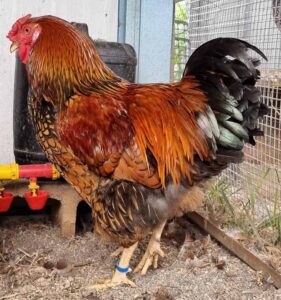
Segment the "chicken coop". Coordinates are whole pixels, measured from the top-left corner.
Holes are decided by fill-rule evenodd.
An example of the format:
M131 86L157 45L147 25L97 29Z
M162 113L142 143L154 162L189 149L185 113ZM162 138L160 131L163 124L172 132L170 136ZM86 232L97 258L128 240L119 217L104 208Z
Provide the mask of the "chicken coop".
M0 38L2 42L0 49L1 78L0 85L0 142L0 299L255 299L281 299L281 0L36 0L0 0ZM187 60L204 43L203 51L193 56L186 69ZM256 59L261 61L256 89ZM254 45L266 55L267 60L261 56L248 43ZM264 114L268 106L268 114L256 123L257 116ZM253 142L255 134L256 146L244 145L244 141ZM223 37L240 39L246 42L229 39L210 40ZM225 142L226 131L230 132L230 138ZM208 94L208 107L203 93ZM243 108L237 106L245 99ZM188 78L181 80L184 73Z
M219 179L227 184L229 196L233 204L251 207L255 225L265 224L268 219L280 220L281 172L281 0L253 0L249 1L231 0L192 0L190 1L177 1L175 10L174 31L174 53L173 60L174 66L171 73L172 79L177 79L184 66L184 61L198 46L211 39L218 37L232 37L245 40L261 49L267 57L267 61L262 60L259 86L263 102L269 106L269 114L260 122L260 126L264 132L264 136L258 137L256 147L246 146L244 163L230 166ZM183 16L180 12L181 6L185 6L187 15Z

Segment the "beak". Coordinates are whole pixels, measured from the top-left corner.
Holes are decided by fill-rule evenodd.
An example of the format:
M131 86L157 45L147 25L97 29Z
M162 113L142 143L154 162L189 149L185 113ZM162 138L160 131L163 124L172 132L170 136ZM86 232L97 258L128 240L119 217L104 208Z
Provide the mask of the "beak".
M10 51L11 53L18 49L19 47L19 46L18 42L13 42L10 47Z

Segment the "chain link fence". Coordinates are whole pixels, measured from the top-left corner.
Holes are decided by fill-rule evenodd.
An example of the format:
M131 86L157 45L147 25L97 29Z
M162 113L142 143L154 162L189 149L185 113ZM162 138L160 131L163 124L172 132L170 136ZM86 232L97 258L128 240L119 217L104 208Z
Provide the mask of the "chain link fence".
M280 219L281 175L281 0L251 0L247 1L237 0L189 0L187 10L189 17L188 29L191 46L191 52L203 43L217 37L233 37L246 40L261 49L268 56L268 61L262 61L261 70L261 78L259 82L259 86L262 93L262 101L269 106L270 112L260 123L260 127L264 130L264 136L257 138L257 147L245 146L245 163L230 166L222 175L232 188L231 198L240 201L256 201L255 212L262 217L278 207Z

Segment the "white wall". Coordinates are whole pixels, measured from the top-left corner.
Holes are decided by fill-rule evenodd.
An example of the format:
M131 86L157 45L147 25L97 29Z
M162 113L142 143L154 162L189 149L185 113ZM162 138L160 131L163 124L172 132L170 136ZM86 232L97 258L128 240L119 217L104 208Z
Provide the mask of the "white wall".
M0 164L10 163L14 161L13 148L13 137L12 133L13 115L13 96L14 76L15 60L14 55L11 55L9 51L10 43L6 36L13 23L20 17L30 13L34 16L50 14L63 18L69 21L81 22L88 23L90 37L104 39L110 41L117 41L118 11L118 0L24 0L0 0Z

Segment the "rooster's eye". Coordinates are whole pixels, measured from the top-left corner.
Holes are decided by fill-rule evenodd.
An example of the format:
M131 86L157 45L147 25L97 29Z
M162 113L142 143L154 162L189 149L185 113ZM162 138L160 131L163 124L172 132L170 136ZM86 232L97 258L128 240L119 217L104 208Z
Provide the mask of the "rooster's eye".
M26 28L25 31L25 33L29 33L29 28Z

